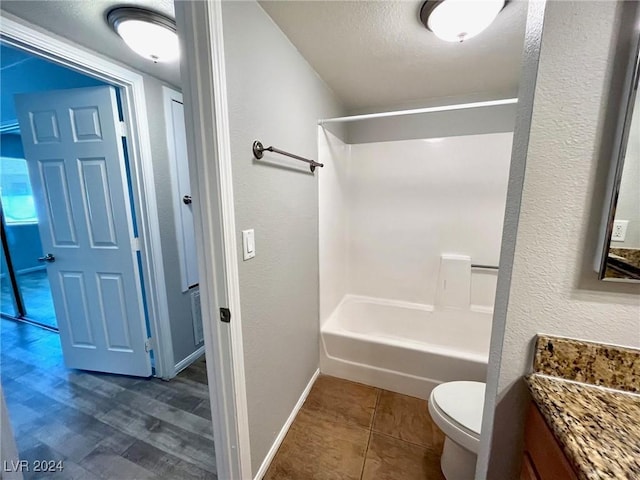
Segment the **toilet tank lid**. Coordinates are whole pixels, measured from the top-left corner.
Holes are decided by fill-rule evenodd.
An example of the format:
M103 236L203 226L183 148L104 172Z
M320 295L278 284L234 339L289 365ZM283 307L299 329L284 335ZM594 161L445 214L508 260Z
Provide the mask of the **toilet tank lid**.
M455 381L438 385L433 391L433 399L441 410L452 419L463 426L479 435L481 430L485 391L485 383L470 381Z

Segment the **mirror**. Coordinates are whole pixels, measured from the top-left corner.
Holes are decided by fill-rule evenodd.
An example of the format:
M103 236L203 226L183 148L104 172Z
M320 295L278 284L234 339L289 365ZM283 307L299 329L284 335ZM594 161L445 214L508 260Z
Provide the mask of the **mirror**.
M604 247L602 252L599 272L601 280L640 282L640 97L637 93L638 88L640 59L637 47L629 70L628 87L629 94L626 98L626 104L622 110L619 132L620 141L613 178Z

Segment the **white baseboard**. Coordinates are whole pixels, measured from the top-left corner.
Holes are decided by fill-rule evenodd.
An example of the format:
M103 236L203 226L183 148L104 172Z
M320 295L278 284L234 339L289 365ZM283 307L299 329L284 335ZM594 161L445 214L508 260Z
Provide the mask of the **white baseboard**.
M320 369L317 369L312 376L307 385L279 433L278 434L255 476L253 480L262 480L267 471L288 431L305 401L315 381L320 373Z
M176 375L180 372L186 368L198 359L205 353L205 349L204 344L191 354L176 364L174 370L175 370L174 374Z

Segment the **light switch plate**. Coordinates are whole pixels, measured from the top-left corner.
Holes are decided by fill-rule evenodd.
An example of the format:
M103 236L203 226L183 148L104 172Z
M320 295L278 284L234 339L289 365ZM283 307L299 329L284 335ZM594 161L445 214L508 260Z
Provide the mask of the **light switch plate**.
M242 233L243 255L243 260L248 260L255 257L255 238L254 229L250 229L248 230L243 230Z

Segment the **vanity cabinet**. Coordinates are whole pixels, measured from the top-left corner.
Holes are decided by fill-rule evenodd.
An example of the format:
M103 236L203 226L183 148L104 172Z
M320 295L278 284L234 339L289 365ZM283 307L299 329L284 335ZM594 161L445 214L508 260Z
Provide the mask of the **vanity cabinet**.
M522 464L520 480L577 480L577 477L558 443L535 404L531 403L525 429L525 449Z

